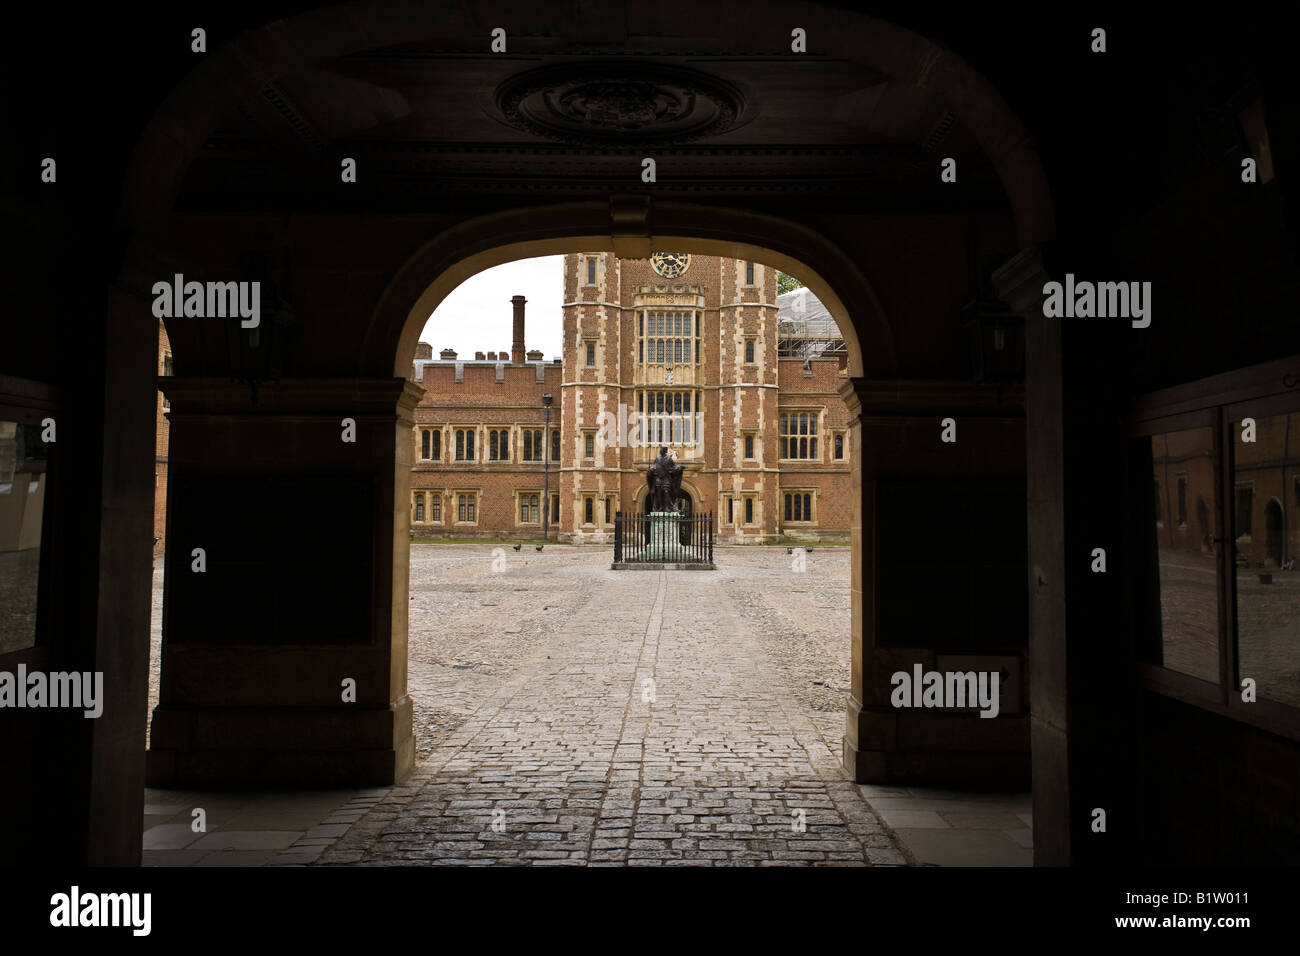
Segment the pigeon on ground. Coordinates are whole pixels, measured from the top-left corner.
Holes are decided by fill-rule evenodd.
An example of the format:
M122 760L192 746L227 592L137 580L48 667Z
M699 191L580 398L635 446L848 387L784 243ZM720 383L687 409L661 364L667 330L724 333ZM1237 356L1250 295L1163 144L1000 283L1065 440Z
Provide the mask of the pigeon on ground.
M513 550L517 552L521 550L522 544L523 543L518 543L514 546Z
M538 545L535 550L540 553L543 549L542 545Z

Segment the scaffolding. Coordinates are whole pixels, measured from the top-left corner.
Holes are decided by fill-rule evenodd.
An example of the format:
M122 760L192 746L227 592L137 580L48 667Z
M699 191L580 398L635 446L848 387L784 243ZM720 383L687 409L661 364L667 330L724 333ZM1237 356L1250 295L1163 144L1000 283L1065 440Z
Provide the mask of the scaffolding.
M783 358L834 358L847 361L847 349L837 324L820 300L806 286L778 295L778 357Z

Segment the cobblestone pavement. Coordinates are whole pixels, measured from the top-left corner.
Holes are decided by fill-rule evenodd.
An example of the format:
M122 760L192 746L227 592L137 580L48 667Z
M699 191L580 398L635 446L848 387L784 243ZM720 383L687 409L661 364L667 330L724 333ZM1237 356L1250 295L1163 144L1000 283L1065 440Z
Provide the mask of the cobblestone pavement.
M796 573L784 549L728 549L718 554L718 572L610 572L608 549L549 548L544 554L505 551L505 571L494 573L488 546L413 547L410 692L416 705L419 764L404 786L394 787L318 858L322 864L745 865L900 865L909 861L838 763L848 663L848 553L842 549L819 549L808 557L807 573Z

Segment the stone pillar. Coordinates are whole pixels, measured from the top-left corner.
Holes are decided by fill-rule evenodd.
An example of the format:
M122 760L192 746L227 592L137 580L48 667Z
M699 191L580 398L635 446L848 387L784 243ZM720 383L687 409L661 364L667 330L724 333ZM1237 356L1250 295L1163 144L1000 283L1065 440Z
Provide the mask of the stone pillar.
M1128 485L1127 396L1113 366L1128 346L1124 336L1133 334L1127 322L1047 319L1042 315L1043 287L1050 274L1037 247L1022 251L992 276L1001 300L1026 318L1026 369L1031 682L1034 689L1031 734L1034 771L1034 855L1036 865L1114 864L1127 846L1140 846L1134 815L1124 810L1132 795L1131 721L1139 719L1134 702L1126 580L1126 516L1136 509L1124 499ZM1104 836L1091 832L1092 809L1107 809L1109 825ZM1107 574L1091 573L1091 548L1107 549Z
M398 379L299 379L262 387L253 406L248 386L207 379L173 379L164 385L173 406L160 704L154 715L148 763L149 785L167 787L367 786L393 783L409 771L414 761L411 703L406 691L411 433L421 386ZM200 548L206 569L196 571Z
M979 568L968 569L969 543L944 539L942 529L957 527L956 516L976 503L1024 522L1023 393L957 381L855 379L847 381L839 390L850 415L853 470L852 680L843 756L845 768L859 783L975 783L994 786L1029 786L1027 691L1023 678L1026 636L1022 625L1019 633L967 633L967 622L999 616L979 609ZM999 717L986 720L975 712L891 706L892 674L912 671L917 663L927 670L1005 670L1006 691L1016 691L1020 704L1004 692ZM989 590L1023 581L1023 545L1007 546L990 541ZM917 531L916 535L899 534L899 511L915 509ZM933 630L933 622L951 608L970 608L966 616L951 615L955 627ZM944 418L955 419L957 442L941 441ZM882 620L881 586L887 591L891 618ZM895 522L888 541L879 533L885 519ZM880 585L882 571L892 574L887 585Z
M110 291L104 358L106 373L102 411L104 424L96 628L88 646L81 647L81 670L103 671L103 715L87 722L91 757L84 769L87 784L86 859L90 865L139 864L143 821L139 808L144 779L144 725L139 716L148 708L148 641L151 607L153 503L157 386L158 322L151 312L151 299L116 287Z

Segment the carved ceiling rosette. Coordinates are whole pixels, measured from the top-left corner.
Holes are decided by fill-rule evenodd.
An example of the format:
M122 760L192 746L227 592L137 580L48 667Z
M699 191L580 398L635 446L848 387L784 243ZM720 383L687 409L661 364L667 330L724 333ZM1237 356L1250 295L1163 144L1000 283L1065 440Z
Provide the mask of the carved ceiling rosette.
M516 75L497 87L495 105L507 124L542 137L588 147L612 146L632 147L674 144L720 134L737 126L746 109L745 96L728 81L691 69L663 64L629 64L620 62L545 67Z

